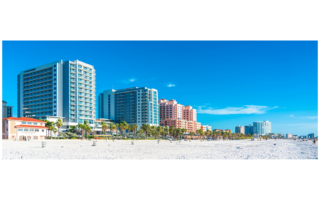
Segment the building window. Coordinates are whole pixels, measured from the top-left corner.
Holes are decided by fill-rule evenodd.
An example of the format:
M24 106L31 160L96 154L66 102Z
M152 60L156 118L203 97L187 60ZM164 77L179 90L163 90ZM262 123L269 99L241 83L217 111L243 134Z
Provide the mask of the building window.
M43 128L42 131L43 132L44 132Z
M34 131L34 129L30 129L30 131Z
M24 129L24 131L28 131L28 129Z
M32 123L35 125L37 125L37 123Z
M22 124L26 124L26 122L22 122Z
M18 129L18 131L23 131L23 129Z
M32 124L32 122L28 122L28 124Z
M36 132L39 132L39 129L35 129Z

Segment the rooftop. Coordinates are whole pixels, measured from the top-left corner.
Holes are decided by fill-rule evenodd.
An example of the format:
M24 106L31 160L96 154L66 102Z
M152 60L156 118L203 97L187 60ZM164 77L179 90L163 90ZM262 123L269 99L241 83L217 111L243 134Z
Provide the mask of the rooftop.
M4 120L8 120L23 121L28 121L39 122L46 123L46 122L32 118L22 117L18 118L14 117L9 117L7 118L2 119Z

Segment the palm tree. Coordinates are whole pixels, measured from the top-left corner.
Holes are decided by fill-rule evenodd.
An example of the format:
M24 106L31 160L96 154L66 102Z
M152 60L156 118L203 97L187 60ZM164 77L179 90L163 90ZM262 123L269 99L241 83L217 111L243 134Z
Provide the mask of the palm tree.
M187 132L187 129L183 128L180 130L182 131L182 135L185 135L183 134Z
M192 135L193 137L195 133L193 132L188 133L190 134L190 135L192 139Z
M200 129L196 130L196 133L200 135L200 133ZM199 140L200 138L200 137L199 135Z
M56 132L58 132L58 129L57 128L53 128L52 130L56 136Z
M116 133L117 127L117 126L111 122L110 121L109 127L111 134L112 132L112 138L115 131Z
M54 122L47 122L49 123L49 127L48 127L51 133L51 138L52 136L52 132L55 127L54 126Z
M179 137L181 132L182 132L180 128L176 128L178 129L174 129L176 130L174 131L177 138L178 140L178 136Z
M76 130L76 126L70 126L70 131L73 132Z
M83 131L82 131L84 126L82 125L84 124L78 123L78 125L76 126L81 133L83 138Z
M58 119L56 123L55 124L58 128L58 133L60 136L60 129L63 124L61 120L62 119Z
M123 136L123 132L127 129L128 129L128 124L124 121L120 123L119 128L120 131Z
M210 129L209 131L208 129L205 133L207 137L208 139L211 133Z
M164 127L165 135L166 136L169 131L169 127L167 125Z
M205 134L206 133L202 131L204 130L200 129L200 134L202 137L202 141L203 139L203 138Z
M157 131L153 129L150 131L152 137L155 137L155 139L158 135L158 131Z
M141 127L142 130L144 131L146 135L146 138L147 140L148 132L151 128L149 124L143 124Z
M170 131L172 138L174 133L175 127L174 126L170 126L169 131L169 133Z
M165 138L167 134L167 132L163 130L161 133L161 135Z
M49 126L48 121L49 123L49 121L45 119L46 120L41 120L47 123L44 124L46 125L44 126L48 128ZM46 138L48 135L48 129L46 129Z
M102 127L102 131L105 135L108 127L107 124L103 121L101 123Z
M158 126L156 129L156 130L158 133L158 138L161 133L163 129L161 126Z
M114 124L116 125L116 133L119 129L120 124L118 123Z
M144 131L141 129L137 131L137 135L138 133L140 137L140 133L141 135Z
M84 128L83 129L85 130L87 137L88 140L88 133L92 133L91 127L88 125L84 125Z
M131 127L133 129L131 129L134 133L136 136L136 130L138 129L138 125L136 124L132 124Z

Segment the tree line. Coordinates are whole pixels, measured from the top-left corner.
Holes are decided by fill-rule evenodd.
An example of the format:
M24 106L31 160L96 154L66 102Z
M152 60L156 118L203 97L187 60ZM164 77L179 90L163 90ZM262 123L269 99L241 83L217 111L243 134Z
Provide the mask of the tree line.
M225 132L219 132L208 130L204 131L201 129L196 130L196 132L191 132L186 135L188 129L182 128L176 128L173 126L151 126L148 124L143 124L138 131L138 125L136 124L129 125L124 121L120 123L115 124L111 122L108 124L102 121L101 124L102 131L105 135L108 129L109 129L112 135L112 136L119 135L116 133L120 132L121 136L124 136L127 130L129 134L131 133L133 137L140 138L148 139L148 137L157 138L164 138L168 136L179 139L184 138L195 138L196 135L199 139L210 138L214 139L219 136L225 139L248 139L254 137L251 133L246 135L239 133L231 133L231 131ZM94 131L92 130L88 121L84 119L84 123L79 123L75 126L70 126L69 131L74 132L80 133L83 137L85 132L86 137L90 134L94 135ZM60 118L56 122L52 122L47 120L42 120L46 122L46 127L48 128L46 136L51 136L53 132L56 136L57 131L60 136L60 129L63 124Z

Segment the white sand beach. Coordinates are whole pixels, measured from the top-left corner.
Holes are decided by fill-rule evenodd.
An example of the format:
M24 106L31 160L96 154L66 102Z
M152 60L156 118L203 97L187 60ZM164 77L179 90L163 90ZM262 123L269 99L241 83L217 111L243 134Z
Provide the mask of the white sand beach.
M246 159L318 159L318 144L313 145L311 141L306 142L302 142L291 140L274 140L260 141L240 140L218 141L183 141L179 144L176 142L162 141L158 144L156 140L142 141L135 141L133 146L129 140L123 141L117 140L114 142L109 140L106 142L105 140L97 141L97 146L92 146L93 141L65 140L46 140L46 148L42 148L42 141L2 141L2 160L15 159L62 159L66 160L73 159L192 159Z

